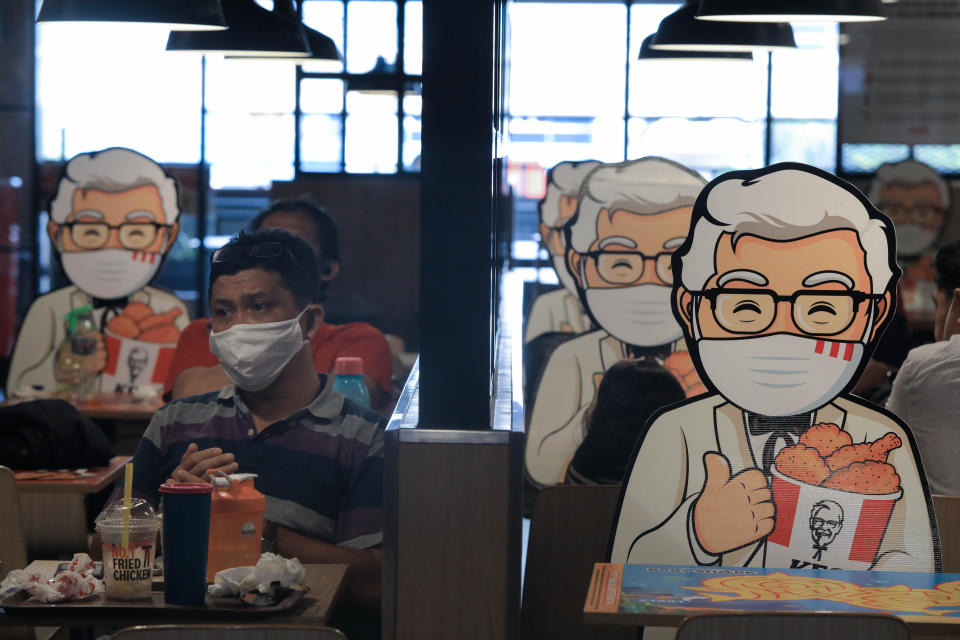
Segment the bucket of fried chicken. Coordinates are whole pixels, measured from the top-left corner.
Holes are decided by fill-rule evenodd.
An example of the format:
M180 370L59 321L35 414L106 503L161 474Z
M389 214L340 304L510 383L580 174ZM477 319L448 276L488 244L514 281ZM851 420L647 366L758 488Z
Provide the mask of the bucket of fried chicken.
M901 439L892 432L874 441L854 444L849 434L834 424L817 424L803 434L796 445L786 447L778 454L771 469L773 498L776 508L775 530L768 536L765 565L769 567L827 569L867 570L873 565L895 504L902 496L899 474L887 460L889 452L903 445Z
M161 392L169 370L180 334L180 329L174 324L181 313L180 309L174 308L160 314L144 303L135 302L127 305L123 310L108 321L104 332L107 355L107 364L102 374L101 390L105 392L132 392L139 387L152 386L157 393Z

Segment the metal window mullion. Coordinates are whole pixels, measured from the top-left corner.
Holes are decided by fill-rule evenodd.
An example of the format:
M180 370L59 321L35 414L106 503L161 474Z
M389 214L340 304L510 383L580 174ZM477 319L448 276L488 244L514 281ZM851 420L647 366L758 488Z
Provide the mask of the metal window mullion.
M404 173L403 158L404 128L404 108L403 104L405 83L402 78L404 74L405 16L405 0L397 0L397 38L398 50L395 68L397 87L397 116L398 120L397 147L397 173Z
M630 115L629 110L630 88L630 69L631 47L631 10L632 0L624 0L627 14L626 21L626 40L624 96L625 99L624 110L623 156L625 161L629 159L628 153L629 145L629 125Z
M340 161L340 173L345 173L346 130L347 108L347 101L346 97L347 91L347 84L344 78L342 88L342 108L340 116L341 122L341 129L340 134L341 138ZM347 0L342 0L343 8L343 48L344 66L343 70L345 76L347 69L348 29Z

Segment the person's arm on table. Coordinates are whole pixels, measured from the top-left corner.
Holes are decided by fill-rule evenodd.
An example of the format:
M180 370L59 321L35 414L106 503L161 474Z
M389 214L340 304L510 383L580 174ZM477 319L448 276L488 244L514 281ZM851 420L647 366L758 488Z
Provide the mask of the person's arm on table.
M345 599L351 603L371 612L379 613L382 596L381 570L382 566L382 552L380 547L365 549L353 549L316 540L270 522L265 522L265 537L275 539L277 553L283 557L296 558L303 564L347 564L349 568L344 581L343 594Z

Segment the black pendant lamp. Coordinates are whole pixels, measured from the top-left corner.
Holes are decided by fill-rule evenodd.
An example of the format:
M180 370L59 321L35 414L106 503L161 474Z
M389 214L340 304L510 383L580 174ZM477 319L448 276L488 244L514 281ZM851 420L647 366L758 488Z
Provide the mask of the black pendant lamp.
M759 22L735 23L696 20L698 2L693 2L686 5L663 19L651 43L652 48L658 50L703 51L766 51L778 49L793 49L797 47L790 23L763 23Z
M181 30L226 30L226 22L218 0L43 0L37 19L37 23L105 23L150 24Z
M273 13L299 25L306 37L311 53L308 57L298 56L271 56L269 60L291 62L297 64L319 61L338 61L342 59L333 40L320 32L308 27L301 22L294 7L292 0L274 0ZM253 56L247 56L227 55L227 59L258 59L263 57Z
M697 18L704 20L742 22L864 22L886 20L881 10L881 0L702 0Z
M253 0L222 0L222 7L228 29L220 32L204 32L171 31L166 47L166 51L205 53L218 53L226 55L261 57L308 57L311 53L303 30L299 24L258 6Z
M655 49L651 46L655 35L651 35L646 37L642 43L638 58L640 60L708 61L753 61L752 53L746 52L716 51L691 51Z

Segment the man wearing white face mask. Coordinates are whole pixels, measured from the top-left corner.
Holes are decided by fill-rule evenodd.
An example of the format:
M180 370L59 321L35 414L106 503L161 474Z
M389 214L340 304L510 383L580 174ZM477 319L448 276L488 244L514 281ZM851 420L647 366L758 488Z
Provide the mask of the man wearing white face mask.
M219 391L178 399L157 411L134 455L134 493L157 506L159 485L169 478L178 482L207 482L212 471L255 473L255 487L266 496L264 540L284 557L298 557L303 563L344 563L350 565L344 593L350 604L378 612L380 596L380 546L382 539L382 463L384 418L335 392L329 375L316 372L309 343L321 324L324 309L315 304L317 257L305 240L279 228L241 234L212 255L210 278L210 346L232 383ZM121 498L122 487L116 488L110 502Z
M58 289L35 300L24 319L12 357L7 386L8 396L21 390L39 387L51 393L56 387L54 364L58 348L65 338L64 318L70 310L87 305L94 306L94 319L100 327L131 303L144 303L157 315L177 308L180 312L173 322L179 330L189 323L189 314L182 302L172 294L148 285L159 269L179 230L177 219L179 214L176 183L161 167L149 158L129 149L113 148L99 152L78 155L67 164L50 207L50 220L47 231L71 285ZM106 365L106 352L101 338L96 358L89 361L91 375L98 375Z
M645 158L624 163L600 165L583 181L577 211L568 228L567 267L586 309L600 329L580 336L560 345L551 355L538 388L529 427L525 455L527 473L537 485L560 483L564 468L584 438L584 416L595 398L600 379L613 364L626 358L651 359L674 373L689 396L703 391L682 341L682 330L671 312L670 300L673 277L669 259L687 235L693 203L706 181L698 174L674 162L660 158Z
M790 567L772 562L767 539L780 520L795 516L774 506L769 482L775 458L786 446L796 445L812 425L829 424L853 444L892 438L896 445L884 461L894 469L901 490L875 552L863 561L874 569L932 571L940 568L933 516L912 435L895 417L847 394L889 318L899 269L894 261L894 237L889 225L862 194L847 183L812 167L785 163L758 171L729 173L711 182L697 201L690 234L673 263L678 279L672 301L705 384L713 391L653 418L638 448L626 486L612 544L612 562ZM850 534L858 527L847 522Z
M585 177L601 163L594 161L579 162L562 162L550 170L547 181L546 195L538 207L540 219L539 231L543 245L547 249L562 288L539 295L534 301L525 327L524 342L528 343L543 334L556 332L580 334L590 329L591 323L581 304L577 286L566 265L567 246L564 228L576 212L580 187Z

